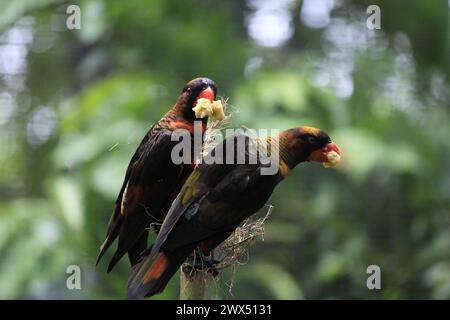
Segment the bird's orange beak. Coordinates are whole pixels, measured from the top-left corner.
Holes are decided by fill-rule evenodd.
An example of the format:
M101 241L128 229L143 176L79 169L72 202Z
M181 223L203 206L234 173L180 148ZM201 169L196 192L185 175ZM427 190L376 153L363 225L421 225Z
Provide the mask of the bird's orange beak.
M200 93L197 98L197 100L201 98L203 98L207 99L212 103L213 103L215 96L214 90L210 87L209 87L200 92ZM197 104L197 101L195 101L194 106Z
M333 143L329 143L323 148L315 151L311 153L309 157L306 159L309 161L313 161L325 163L329 161L327 155L331 152L336 152L339 156L340 154L340 150L337 145Z

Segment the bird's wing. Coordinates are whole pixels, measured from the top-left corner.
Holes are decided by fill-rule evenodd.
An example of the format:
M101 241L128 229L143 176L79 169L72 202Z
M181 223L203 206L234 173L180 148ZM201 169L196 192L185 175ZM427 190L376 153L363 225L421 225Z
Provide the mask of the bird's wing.
M238 164L235 160L233 164L225 164L199 165L192 173L184 185L181 191L172 205L154 244L150 253L143 255L142 260L134 266L129 277L129 282L127 292L128 297L133 299L145 296L149 296L162 291L170 279L190 253L200 244L205 252L213 249L227 238L244 219L262 207L272 192L279 178L275 176L269 177L261 175L261 170L264 164Z
M147 135L143 140L132 158L128 167L123 185L116 201L114 210L109 223L106 239L101 248L97 263L116 237L119 236L119 243L118 248L110 263L108 270L112 269L116 262L140 240L151 222L156 222L161 215L160 210L168 200L179 183L187 166L175 165L171 160L171 151L176 142L171 140L171 131L162 130L152 135ZM146 246L142 243L139 247Z
M191 219L196 216L200 208L206 209L206 206L223 206L225 202L232 202L232 199L242 195L245 191L249 184L253 175L259 170L261 164L233 164L215 164L211 165L203 164L197 167L191 174L182 188L179 194L172 204L153 246L150 256L155 256L160 250L162 245L166 243L169 237L172 237L174 227L177 227L177 240L171 238L170 243L176 240L177 246L181 246L195 242L200 241L216 232L208 227L208 223L204 224L198 223L198 219ZM232 139L236 142L235 135L226 140ZM223 141L218 147L223 146L227 141ZM180 222L181 216L185 218Z
M216 213L220 215L224 212L229 212L232 208L228 205L223 203L229 196L236 197L239 193L242 197L250 180L246 178L251 170L242 170L242 166L213 165L211 166L201 166L196 169L184 185L182 190L173 204L168 214L153 246L150 254L143 256L141 261L133 267L129 277L127 293L128 298L133 299L145 296L149 296L162 291L170 279L189 254L194 250L198 243L205 241L208 250L212 249L219 243L226 239L241 221L228 221L219 217L219 222L214 229L207 221L202 221L203 217L209 220L208 215ZM230 169L218 181L214 186L208 186L203 182L209 182L217 177L217 174L223 174L207 168L219 169ZM215 197L211 197L215 192L219 192ZM218 195L222 193L224 197Z

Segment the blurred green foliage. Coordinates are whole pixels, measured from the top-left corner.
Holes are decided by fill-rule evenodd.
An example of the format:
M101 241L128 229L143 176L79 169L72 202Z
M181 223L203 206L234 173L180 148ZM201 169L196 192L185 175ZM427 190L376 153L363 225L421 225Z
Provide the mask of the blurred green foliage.
M317 164L300 165L276 190L269 202L276 207L267 224L265 237L251 248L247 265L238 267L232 290L227 289L232 276L226 272L216 284L217 298L307 299L350 298L387 299L410 298L450 299L450 46L449 5L447 1L380 1L294 1L193 1L95 0L73 1L81 7L81 30L68 30L65 25L67 3L56 1L0 0L0 298L45 298L66 299L89 298L123 298L129 266L125 258L109 276L103 263L95 269L94 261L106 230L106 225L129 160L145 132L172 105L186 80L202 75L215 79L220 91L238 111L233 124L256 128L287 128L305 124L323 128L343 150L343 164L335 170L325 170ZM66 289L66 268L74 263L82 269L82 291ZM366 28L366 8L373 3L381 7L381 31ZM380 265L382 290L368 290L366 268L372 264ZM178 281L175 277L164 293L155 298L177 299Z

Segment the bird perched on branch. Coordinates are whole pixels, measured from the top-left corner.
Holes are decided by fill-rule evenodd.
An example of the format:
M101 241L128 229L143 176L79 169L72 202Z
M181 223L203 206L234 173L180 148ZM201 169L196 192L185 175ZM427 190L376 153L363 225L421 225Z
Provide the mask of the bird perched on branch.
M117 249L108 266L108 273L127 251L132 266L138 261L141 252L146 249L148 232L151 224L162 223L165 213L170 207L171 202L177 195L186 179L192 171L193 163L175 164L171 159L171 151L179 141L172 141L171 137L173 132L178 129L184 129L193 134L195 120L200 120L202 124L202 135L206 127L208 117L216 112L223 116L223 110L216 110L205 108L199 111L200 104L196 107L199 100L204 104L210 105L214 102L217 92L216 84L208 78L196 78L186 84L173 107L157 123L153 125L143 139L132 158L127 168L124 181L116 201L114 210L110 219L107 231L106 239L102 245L97 260L97 264L114 240L118 237L118 244ZM218 104L221 108L221 103L215 103L215 109Z
M300 127L284 131L275 137L270 137L256 143L259 147L265 144L269 151L270 159L275 161L278 165L274 174L264 174L264 170L272 164L258 157L256 162L225 164L201 164L195 168L171 206L153 246L147 250L142 260L133 268L128 281L127 297L131 299L136 299L162 292L168 282L189 255L197 248L207 256L210 252L231 235L241 222L264 206L277 184L298 164L305 161L321 161L326 167L336 165L340 158L340 151L325 132L311 127ZM236 135L228 138L212 150L213 154L220 148L228 150L228 143L234 145L234 151L239 149L239 138L243 137L246 141L244 150L248 160L250 153L251 138L244 135ZM268 142L278 141L275 148ZM239 157L237 151L233 156L235 160Z

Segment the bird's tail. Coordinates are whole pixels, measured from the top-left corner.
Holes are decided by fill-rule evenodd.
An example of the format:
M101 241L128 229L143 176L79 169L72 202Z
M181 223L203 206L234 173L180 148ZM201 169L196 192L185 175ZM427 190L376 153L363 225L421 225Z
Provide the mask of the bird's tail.
M103 243L100 248L100 251L97 257L96 262L96 266L98 265L101 259L114 240L113 237L107 236L107 237Z
M175 253L158 252L154 257L149 256L145 256L141 262L133 266L128 280L127 297L129 299L139 299L145 296L149 297L155 294L162 292L171 278L177 271L186 258L193 249L188 250L182 250Z
M97 266L105 253L117 237L119 234L123 221L123 217L118 210L120 210L120 206L116 206L108 224L108 228L106 238L102 245L101 245L99 254L98 255L96 260L96 264ZM118 196L121 197L121 195Z
M112 230L108 232L107 236L100 248L100 251L97 257L96 262L96 266L99 263L103 256L114 241L117 237L119 233L120 227L121 219L119 219L114 228L111 228ZM118 225L119 227L116 226Z

